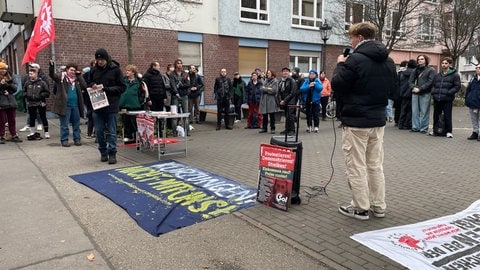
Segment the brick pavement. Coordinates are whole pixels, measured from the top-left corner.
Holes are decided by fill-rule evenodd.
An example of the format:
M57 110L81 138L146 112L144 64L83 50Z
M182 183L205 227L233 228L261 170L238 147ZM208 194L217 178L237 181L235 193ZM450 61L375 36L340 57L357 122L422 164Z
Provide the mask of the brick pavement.
M463 107L456 107L453 113L454 138L432 137L395 128L392 123L387 123L385 134L385 157L384 168L386 179L386 195L388 207L385 219L372 218L368 221L359 221L340 215L337 211L338 206L348 202L351 198L344 173L345 169L341 147L341 129L337 128L338 122L331 121L321 122L319 134L309 134L304 131L305 120L301 121L299 137L304 146L302 163L301 194L303 202L300 206L293 206L288 213L259 205L242 211L240 216L273 233L294 246L305 250L333 268L360 269L401 269L402 266L350 239L351 235L361 232L414 223L458 212L464 209L479 198L480 184L478 180L478 154L480 147L480 142L465 140L471 132L468 110ZM215 131L215 119L207 115L207 122L196 126L189 139L188 156L172 156L176 160L227 177L251 186L257 185L259 147L260 143L269 143L272 134L259 134L257 130L244 129L244 123L236 124L234 130L225 130ZM156 155L152 153L141 153L132 148L125 148L119 151L120 155L137 162L155 161ZM336 146L333 156L334 175L326 190L328 195L308 196L307 192L313 193L311 187L326 185L332 172L330 162L334 141ZM282 130L280 123L276 131Z

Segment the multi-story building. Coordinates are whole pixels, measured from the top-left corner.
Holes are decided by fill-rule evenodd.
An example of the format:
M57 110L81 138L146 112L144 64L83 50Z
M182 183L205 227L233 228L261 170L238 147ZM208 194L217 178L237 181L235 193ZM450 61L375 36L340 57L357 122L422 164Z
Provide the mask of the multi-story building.
M327 76L331 76L336 63L336 58L349 43L344 31L352 24L364 20L365 8L359 3L347 1L341 5L340 1L328 0L232 0L228 1L210 0L181 0L177 1L166 1L175 4L177 23L167 25L163 19L143 21L133 35L133 62L143 72L154 59L165 66L180 57L184 63L197 65L205 77L205 87L204 104L213 104L212 95L214 80L221 68L226 68L230 76L236 71L247 77L257 66L264 70L268 68L280 71L283 66L300 67L302 73L306 73L313 68L321 71L324 55ZM76 62L81 66L87 66L97 48L106 48L113 58L123 66L128 65L126 34L111 11L94 4L102 1L78 0L52 0L56 37L55 42L37 55L37 62L45 68L49 59L55 59L57 63ZM4 21L1 30L0 57L5 58L15 73L25 74L25 68L20 65L34 25L34 17L38 12L42 0L6 0L0 2L0 20ZM394 50L390 54L397 64L404 60L414 58L420 53L427 53L432 59L431 63L437 67L440 61L441 46L430 46L422 49ZM325 47L318 28L325 22L334 27ZM429 27L422 23L421 33L425 39L433 36ZM340 19L335 14L342 14Z

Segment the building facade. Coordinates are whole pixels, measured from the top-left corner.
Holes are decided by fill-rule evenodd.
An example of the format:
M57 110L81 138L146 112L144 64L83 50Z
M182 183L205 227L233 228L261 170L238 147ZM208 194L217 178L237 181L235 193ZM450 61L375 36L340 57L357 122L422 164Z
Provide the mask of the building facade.
M326 55L326 76L331 77L338 56L348 44L348 39L345 34L350 24L364 20L365 8L332 0L233 0L229 1L207 0L168 1L173 3L177 20L170 24L160 19L143 21L135 31L133 37L133 64L137 65L140 71L145 71L152 61L159 61L164 68L178 58L183 60L184 65L195 64L204 76L205 86L204 104L215 104L212 96L214 80L218 75L221 68L226 68L229 76L238 71L245 78L256 68L276 70L279 77L282 67L300 67L302 73L306 73L313 68L321 71L322 55ZM37 56L37 62L45 69L50 59L54 59L59 66L74 61L81 66L87 66L97 48L105 48L113 58L124 68L128 63L126 34L111 11L98 5L92 0L52 0L53 14L56 32L56 38L53 44L41 51ZM24 75L26 70L21 61L33 28L36 16L42 0L5 0L0 5L0 19L4 22L0 29L2 36L0 44L0 57L6 60L14 72ZM391 56L398 65L403 60L414 58L422 52L430 56L432 65L438 66L440 61L441 48L437 46L429 46L424 48L392 51ZM325 47L318 28L326 21L333 26L332 33Z

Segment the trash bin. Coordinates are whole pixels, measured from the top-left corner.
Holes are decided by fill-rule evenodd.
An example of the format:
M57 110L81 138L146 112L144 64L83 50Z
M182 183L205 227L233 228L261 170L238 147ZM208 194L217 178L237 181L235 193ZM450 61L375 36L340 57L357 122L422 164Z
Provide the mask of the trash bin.
M291 202L293 204L301 204L300 194L301 167L302 161L302 157L303 147L301 141L297 141L295 136L273 136L270 141L270 144L284 147L291 148L296 154L294 166Z

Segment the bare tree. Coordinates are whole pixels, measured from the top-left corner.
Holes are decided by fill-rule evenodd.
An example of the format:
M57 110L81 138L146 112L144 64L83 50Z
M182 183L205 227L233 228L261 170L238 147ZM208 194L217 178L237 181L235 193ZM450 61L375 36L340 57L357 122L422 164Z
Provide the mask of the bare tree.
M352 23L357 23L363 21L367 21L371 22L377 26L378 30L376 39L384 43L390 52L399 45L403 48L410 47L428 46L422 44L413 45L417 40L417 31L419 24L417 15L422 13L425 14L429 12L423 4L428 0L358 0L354 1L350 0L341 0L338 7L344 7L334 11L333 17L335 21L344 21Z
M437 17L439 22L438 29L440 34L439 39L442 44L446 49L446 53L453 59L455 64L457 64L458 58L468 51L467 51L477 40L480 27L480 21L477 19L480 18L480 7L478 4L478 0L443 0L439 5L437 9Z
M171 28L190 19L191 13L184 8L190 5L186 3L181 3L177 0L89 0L91 6L98 6L103 8L112 18L118 22L126 33L128 57L128 62L132 64L133 58L132 40L135 30L142 24L150 24L153 26L161 26Z

